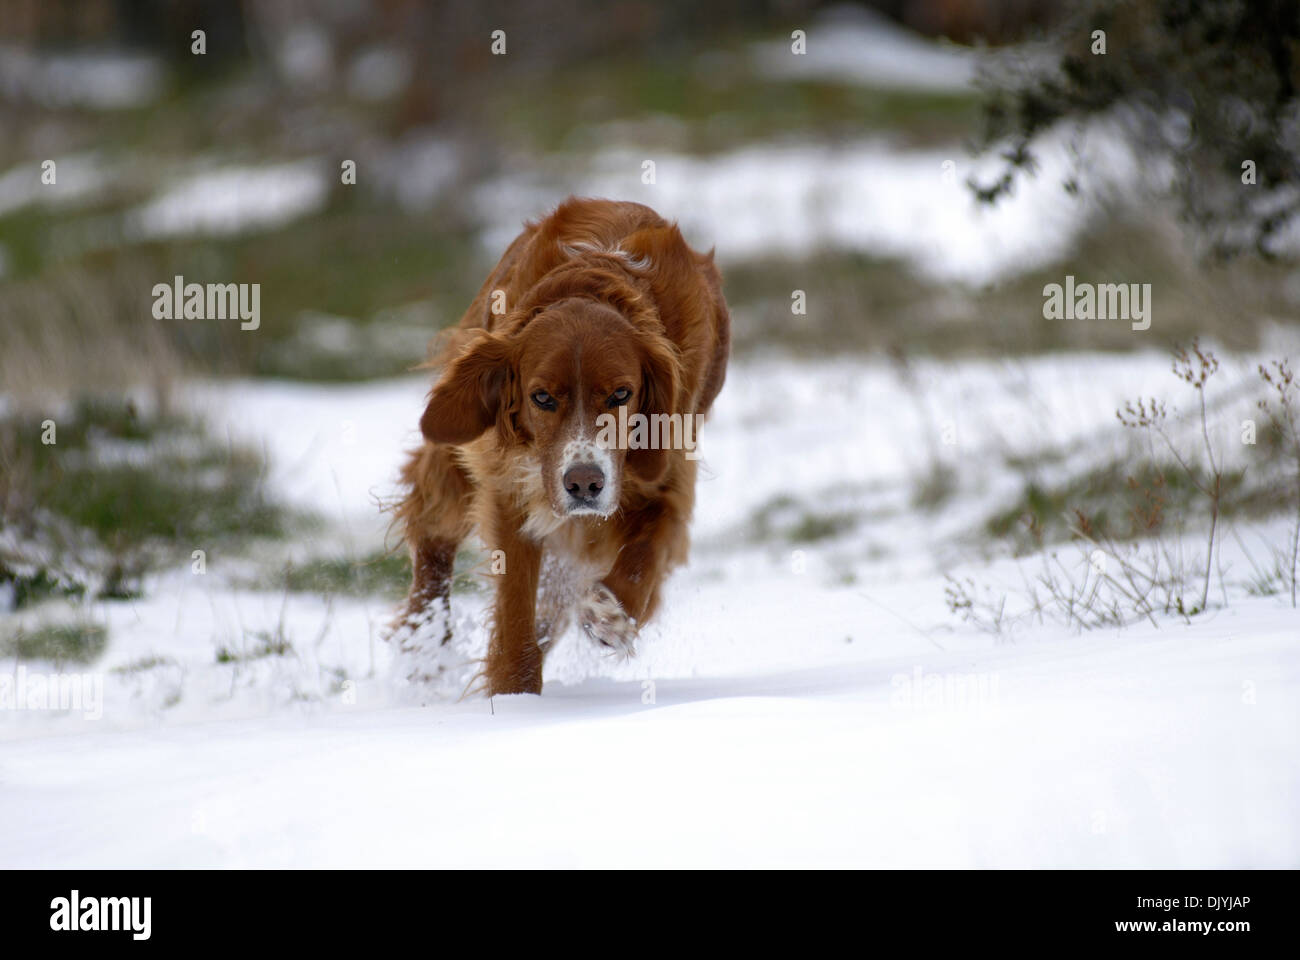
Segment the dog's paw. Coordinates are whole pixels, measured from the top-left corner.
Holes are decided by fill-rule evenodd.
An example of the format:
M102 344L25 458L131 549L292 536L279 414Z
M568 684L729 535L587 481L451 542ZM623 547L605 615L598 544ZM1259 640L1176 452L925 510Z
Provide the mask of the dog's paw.
M624 658L635 656L636 621L624 611L616 596L602 583L593 583L579 602L579 622L586 635L616 655Z
M452 635L449 599L437 596L431 600L410 597L397 617L390 625L386 638L405 654L417 650L434 650L450 643Z
M435 598L431 603L419 604L409 601L383 636L394 649L391 664L391 678L398 687L428 692L451 692L459 680L459 666L464 657L459 650L454 649L451 610L446 598Z

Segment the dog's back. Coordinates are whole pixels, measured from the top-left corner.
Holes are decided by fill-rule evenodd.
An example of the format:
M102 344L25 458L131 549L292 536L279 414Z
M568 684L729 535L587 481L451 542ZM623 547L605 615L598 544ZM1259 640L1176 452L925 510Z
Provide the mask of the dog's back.
M588 254L621 256L632 268L654 265L656 269L647 273L664 332L682 354L685 366L699 371L697 390L693 390L690 408L701 414L707 413L723 384L730 345L730 321L712 251L702 255L689 248L677 227L640 202L571 197L544 219L528 222L491 272L458 325L437 345L435 362L440 365L455 357L475 330L496 331L511 321L511 311L550 273Z

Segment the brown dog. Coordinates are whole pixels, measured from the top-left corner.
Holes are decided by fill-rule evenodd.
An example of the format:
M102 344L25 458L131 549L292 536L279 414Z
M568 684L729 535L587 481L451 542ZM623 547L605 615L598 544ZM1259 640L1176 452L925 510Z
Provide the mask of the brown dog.
M712 253L702 256L687 246L677 228L640 203L570 198L546 219L529 223L511 245L434 361L443 369L419 424L425 441L403 467L407 495L396 511L412 555L414 579L398 634L409 639L448 613L453 562L460 542L475 530L493 555L498 580L493 627L483 674L489 693L541 692L543 654L563 632L575 607L586 635L615 651L631 655L637 629L654 613L665 574L686 559L696 474L691 429L709 409L724 382L731 326ZM435 642L444 645L451 636L446 618Z

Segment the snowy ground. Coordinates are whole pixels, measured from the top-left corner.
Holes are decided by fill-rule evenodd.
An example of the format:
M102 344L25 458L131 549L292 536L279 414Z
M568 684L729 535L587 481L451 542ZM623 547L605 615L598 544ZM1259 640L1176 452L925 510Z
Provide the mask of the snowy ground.
M705 436L693 562L670 582L663 617L644 632L636 660L615 664L572 635L552 655L543 698L463 699L429 696L417 707L389 682L390 650L380 639L388 603L256 589L254 559L211 557L204 577L182 566L147 583L145 600L103 606L112 645L95 670L103 681L102 716L23 710L0 713L0 866L469 866L1300 866L1300 617L1281 598L1235 595L1229 608L1195 619L1078 635L1050 623L997 640L955 621L944 606L942 573L960 558L959 541L983 509L1012 493L1000 457L1053 447L1069 452L1115 433L1113 408L1125 397L1173 392L1166 358L1155 353L919 366L920 403L885 363L862 359L810 366L777 359L737 362ZM348 387L247 383L197 388L193 401L221 428L264 445L273 465L270 481L287 500L332 519L328 534L293 550L361 556L382 541L384 523L372 501L390 494L393 471L418 415L425 382L413 379ZM833 504L863 517L852 533L801 546L748 536L756 511L794 490L799 504ZM954 503L933 515L910 508L909 493L932 453L962 469ZM279 628L294 653L219 664L213 653ZM484 592L456 596L465 664L481 649ZM1254 358L1238 357L1224 365L1247 371ZM764 461L782 450L781 471Z
M866 639L859 659L831 665L822 641L800 651L803 669L762 669L748 675L658 682L653 705L644 705L641 683L603 680L550 689L542 699L514 697L419 709L370 708L26 741L5 747L3 809L9 823L4 860L9 866L712 866L1296 866L1296 639L1264 604L1202 630L1065 640L965 653L925 651L880 656ZM982 673L995 685L987 702L929 704L909 682L921 676ZM792 645L818 629L816 621L786 627ZM1258 692L1252 703L1242 695L1246 682Z
M549 158L521 157L508 174L481 187L474 196L478 215L490 225L483 235L484 250L500 250L519 232L519 210L544 210L569 193L616 197L645 203L680 224L688 237L708 237L724 265L768 255L799 257L821 250L847 250L907 261L924 278L978 286L1057 262L1067 255L1106 203L1122 203L1138 185L1164 176L1160 164L1146 171L1113 131L1099 124L1083 133L1059 131L1038 145L1036 176L1021 183L1013 196L995 206L978 204L967 185L968 178L988 184L1002 171L996 156L972 160L961 143L928 150L902 150L885 138L832 144L819 142L761 143L703 159L655 149L655 180L646 184L639 179L646 150L603 150L584 161L558 154ZM1084 199L1061 188L1071 177L1085 182Z

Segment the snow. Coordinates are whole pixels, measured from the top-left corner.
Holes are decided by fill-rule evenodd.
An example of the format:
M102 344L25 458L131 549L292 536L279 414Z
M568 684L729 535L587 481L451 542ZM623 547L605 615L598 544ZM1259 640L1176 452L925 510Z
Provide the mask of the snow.
M347 88L351 96L364 101L381 102L396 97L405 89L413 72L413 65L408 55L400 48L376 46L363 50L353 57L348 67L347 78Z
M91 152L53 158L54 183L45 183L42 178L45 173L43 162L29 162L0 173L0 216L6 216L32 203L69 206L86 202L101 192L111 179L103 159Z
M640 201L681 224L689 240L717 247L722 265L765 257L805 257L822 250L843 250L903 261L927 279L980 286L1053 264L1067 256L1101 209L1128 196L1143 180L1165 175L1158 163L1144 168L1119 136L1101 124L1082 133L1057 130L1035 145L1036 174L1018 178L1014 192L994 205L979 204L967 186L968 178L985 185L1001 173L1003 161L994 154L973 160L962 145L904 151L885 139L867 139L838 144L796 141L755 144L715 155L698 157L663 150L607 149L584 162L566 155L538 161L537 157L475 191L478 215L490 225L483 234L484 249L500 250L519 232L519 210L542 212L572 193ZM646 161L655 163L653 183L642 182ZM1073 178L1084 186L1074 195L1062 185Z
M322 208L326 200L327 182L321 162L313 158L260 166L228 166L197 172L166 188L158 196L127 215L127 233L133 237L152 239L198 234L225 235L279 226Z
M26 99L50 108L81 107L98 110L122 110L142 107L156 100L163 91L164 72L160 59L150 54L111 50L91 50L51 54L42 54L10 45L1 45L0 50L0 95L9 100Z
M936 44L872 11L843 6L829 9L817 17L806 33L805 53L794 54L791 40L754 44L753 55L762 73L782 79L815 80L852 83L879 88L913 91L972 92L978 63L978 52L961 46Z
M924 413L886 363L865 358L806 364L773 357L737 361L702 439L703 462L691 565L669 581L662 616L643 631L636 659L618 663L572 632L548 659L543 697L457 698L483 650L486 591L454 596L457 640L445 689L411 692L393 684L393 650L380 638L393 609L384 601L257 589L258 563L213 553L202 576L183 562L146 582L144 599L97 606L111 649L91 670L104 678L102 719L55 711L0 710L0 816L11 825L0 845L2 866L953 866L1294 867L1300 864L1300 655L1296 613L1282 597L1245 597L1201 617L1080 634L1049 622L991 638L951 617L942 597L958 534L1009 489L999 452L1086 448L1111 432L1119 399L1178 390L1162 353L915 365ZM201 384L191 398L217 429L266 448L273 490L332 522L316 540L290 546L293 553L362 556L383 538L373 498L388 495L429 384L417 377L344 387L260 382ZM842 499L869 512L854 533L805 545L748 540L752 512L793 488L815 506ZM952 508L929 516L910 509L907 493L934 436L951 419L959 444L939 452L963 468L962 490ZM959 568L995 582L1016 580L1006 562ZM256 656L266 635L287 640L291 655ZM1227 358L1224 369L1249 370L1256 357ZM762 458L788 450L778 471Z
M512 697L419 709L351 708L334 712L33 740L4 746L1 808L10 824L2 858L6 866L440 866L656 867L751 866L953 866L1296 867L1297 860L1295 743L1297 671L1292 633L1267 626L1275 612L1260 603L1207 630L1062 640L966 653L867 654L851 664L656 683L650 705L640 683L603 681L549 689L543 698ZM926 675L987 673L997 678L996 700L971 706L909 703L901 692L919 669Z

